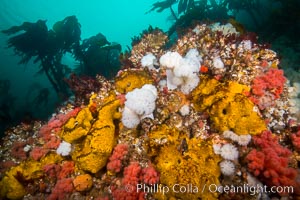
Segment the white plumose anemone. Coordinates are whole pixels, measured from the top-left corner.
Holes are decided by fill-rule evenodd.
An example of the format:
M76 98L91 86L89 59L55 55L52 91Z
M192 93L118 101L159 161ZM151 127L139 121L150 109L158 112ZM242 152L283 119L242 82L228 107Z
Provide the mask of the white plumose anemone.
M227 143L229 144L225 144L221 147L220 151L222 152L220 153L223 158L225 159L232 160L236 160L238 158L239 154L238 150L237 149L234 145Z
M223 175L230 176L234 174L235 172L235 167L234 163L228 160L225 160L221 161L219 165L221 170L221 172Z

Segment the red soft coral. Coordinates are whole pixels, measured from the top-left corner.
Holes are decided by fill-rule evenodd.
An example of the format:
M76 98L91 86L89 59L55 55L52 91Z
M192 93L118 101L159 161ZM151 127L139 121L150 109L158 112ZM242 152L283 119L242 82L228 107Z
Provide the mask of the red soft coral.
M49 149L46 149L42 147L35 147L35 149L34 147L30 153L30 157L37 161L42 157L48 153L49 151Z
M131 185L136 186L138 184L139 178L141 171L142 168L141 167L138 162L132 162L129 166L124 169L124 177L122 181L123 184L126 185L130 184Z
M75 167L75 163L72 161L64 161L63 164L59 165L60 164L48 164L43 167L44 172L50 177L52 178L63 179L69 177L74 171Z
M73 180L72 178L66 178L58 181L52 190L51 194L50 195L47 199L48 200L63 200L68 199L67 196L72 193L74 189L72 184Z
M80 110L80 108L79 107L72 110L65 114L62 113L54 116L54 117L51 118L47 124L43 125L39 131L39 136L43 138L45 140L43 141L48 141L51 137L52 136L51 133L55 133L59 132L61 128L71 117L75 117L78 113Z
M262 152L258 151L255 149L254 149L247 155L246 159L249 163L248 162L248 167L249 171L254 172L252 173L256 176L260 175L261 171L263 171L264 167L263 163L265 162L265 156Z
M26 147L26 142L22 142L16 141L15 143L14 141L11 151L11 155L16 158L18 159L25 160L27 157L27 155L25 151L24 150L25 145Z
M18 164L13 161L9 160L7 161L1 161L0 164L0 173L3 173L11 167L15 166Z
M159 175L158 173L152 165L151 165L147 167L142 169L142 174L141 181L142 179L144 183L149 184L153 184L151 185L158 183L159 179Z
M292 143L296 150L299 151L300 151L300 127L299 125L298 130L296 133L292 133L291 136Z
M51 178L57 178L57 177L61 170L61 166L58 164L47 164L43 166L43 170L47 175L48 176Z
M138 162L132 162L131 164L124 169L124 176L122 180L122 185L121 187L111 186L112 194L112 195L114 199L123 200L143 200L145 195L145 193L137 190L137 186L139 182L139 178L141 174L142 169Z
M278 142L278 138L269 131L264 131L261 135L253 137L254 144L258 147L258 149L254 149L250 151L250 153L246 156L246 160L248 164L248 170L256 176L260 177L263 182L270 186L292 186L295 188L300 187L296 181L297 174L297 170L288 166L289 162L289 158L291 154L290 150L282 146Z
M283 91L284 85L286 81L286 79L284 76L283 70L276 69L272 68L270 68L266 73L261 76L256 77L252 82L251 89L250 99L262 110L274 104L274 100L278 99Z
M60 179L68 177L70 174L74 172L75 167L75 163L72 161L66 161L62 164L61 169L60 173L59 171L58 178Z
M126 144L118 144L114 149L113 154L110 156L109 161L107 164L107 168L109 171L116 172L120 172L120 171L122 167L122 161L127 153L128 153L128 145Z
M47 142L46 142L44 146L46 147L44 148L53 149L57 149L59 146L61 142L60 138L56 137L58 136L52 135L54 136L50 136Z
M252 93L255 95L259 96L263 96L267 90L268 91L271 92L275 97L276 99L279 98L279 97L283 90L284 84L286 82L286 78L284 76L283 70L271 68L271 69L268 70L264 75L256 77L253 81L252 86Z
M126 186L126 188L119 188L112 186L114 187L111 187L113 199L120 200L144 200L145 198L145 193L143 192L136 193L136 188L137 187L133 188ZM134 192L129 192L132 191Z
M111 186L112 195L114 199L123 200L141 200L145 199L146 194L144 186L148 184L148 185L152 185L158 183L159 179L159 175L158 173L153 166L152 166L150 162L148 167L142 168L138 162L132 162L124 169L123 173L124 177L122 178L121 185L117 185L113 184ZM138 187L138 185L143 187Z

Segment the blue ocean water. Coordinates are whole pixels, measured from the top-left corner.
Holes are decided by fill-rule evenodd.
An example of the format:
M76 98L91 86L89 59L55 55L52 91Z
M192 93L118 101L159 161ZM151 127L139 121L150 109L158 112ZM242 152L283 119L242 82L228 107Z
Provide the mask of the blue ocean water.
M38 20L47 20L48 29L51 29L54 23L63 19L68 16L75 15L81 25L81 39L88 38L100 32L105 35L108 41L121 44L123 50L131 46L131 38L138 35L150 25L154 27L158 27L166 31L172 22L167 21L168 12L162 13L153 12L145 14L151 7L155 0L142 1L138 0L127 1L119 0L112 0L108 1L98 0L89 0L84 3L80 0L50 0L52 1L42 0L38 1L34 0L27 0L23 1L17 0L1 0L0 9L0 30L4 30L14 26L20 25L24 22L35 22ZM0 33L0 80L9 80L10 86L8 95L1 94L1 103L10 106L10 113L13 118L22 118L27 114L38 118L41 117L45 118L58 105L57 96L48 80L44 74L37 75L38 67L39 63L35 64L31 61L25 65L19 65L20 57L15 55L12 48L5 48L9 36ZM49 88L50 94L49 100L45 106L37 107L31 103L40 89ZM72 57L67 55L63 59L63 64L73 67L76 63Z
M46 24L49 30L53 29L53 25L69 16L76 16L81 26L81 42L100 33L104 35L109 42L121 45L123 51L130 50L132 38L139 35L150 26L159 28L166 32L174 25L185 27L184 23L193 21L193 17L202 20L214 21L219 19L223 24L232 16L249 31L253 31L266 40L263 42L271 43L272 49L279 52L281 67L294 69L286 72L287 77L294 82L298 82L299 76L299 43L297 38L300 28L299 15L296 8L299 4L296 0L291 0L292 5L281 0L272 1L268 0L253 1L252 7L249 0L245 5L241 2L225 0L191 1L197 3L198 9L213 8L213 3L218 4L218 9L210 11L206 9L207 15L201 16L201 11L196 15L187 16L191 10L180 13L180 2L190 2L185 0L163 0L159 1L155 0L142 1L138 0L125 1L119 0L102 1L92 0L85 2L78 0L23 0L2 0L0 6L0 31L8 29L13 26L19 26L26 22L35 23L39 20L46 20ZM22 56L14 55L13 48L7 48L7 42L10 36L0 33L0 92L1 124L14 121L19 122L25 118L48 119L62 101L44 73L36 74L40 69L40 62L34 63L32 58L27 64L18 64ZM68 66L73 71L80 62L74 60L70 53L64 53L61 63ZM160 11L160 6L154 7L156 2L173 3L172 8L166 6ZM39 102L39 94L44 91L47 96L44 102ZM180 24L180 16L184 16L184 12L187 15ZM272 16L279 16L275 22ZM173 15L177 15L176 24ZM153 12L146 13L152 8ZM284 9L289 9L290 14ZM246 8L249 3L250 7Z
M300 36L300 0L294 0L112 0L1 0L0 7L0 193L0 199L131 199L201 199L260 199L299 199L300 195ZM141 40L137 36L151 36L152 42ZM153 29L148 26L161 28L165 33ZM147 28L151 34L142 34ZM131 42L137 44L131 51ZM2 135L7 127L6 135ZM111 81L104 80L103 76Z

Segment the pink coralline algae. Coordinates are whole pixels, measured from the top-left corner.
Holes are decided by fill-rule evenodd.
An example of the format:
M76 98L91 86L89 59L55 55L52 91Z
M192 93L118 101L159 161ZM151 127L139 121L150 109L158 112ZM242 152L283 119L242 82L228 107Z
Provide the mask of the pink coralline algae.
M250 99L262 110L266 108L267 107L272 106L273 101L279 98L283 90L286 79L284 76L283 70L272 68L271 68L263 75L256 77L253 81L251 87L251 93Z
M128 152L128 145L126 144L118 144L114 149L113 153L109 159L109 161L107 165L107 169L110 171L115 172L120 172L120 171L122 167L122 161L124 158L124 157Z
M250 153L246 156L246 160L248 164L248 168L250 172L251 172L256 176L260 177L263 182L269 186L292 186L296 189L299 188L299 183L296 182L297 174L297 170L289 166L289 159L292 154L290 150L282 146L278 142L278 138L269 131L264 131L261 135L253 137L254 144L258 147L258 149L254 149L250 151Z

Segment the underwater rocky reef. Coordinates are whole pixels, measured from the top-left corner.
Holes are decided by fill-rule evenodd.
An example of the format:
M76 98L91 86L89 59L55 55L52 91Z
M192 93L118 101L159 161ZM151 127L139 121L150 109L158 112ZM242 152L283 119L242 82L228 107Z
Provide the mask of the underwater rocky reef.
M48 122L36 121L29 123L23 123L8 130L2 141L0 151L0 196L4 199L103 199L129 200L134 199L259 199L277 198L296 199L300 197L300 119L299 82L290 82L279 67L279 59L276 53L263 44L259 44L249 39L246 34L241 34L230 24L212 23L214 24L198 24L185 30L174 45L168 45L168 36L157 28L144 34L133 47L130 54L121 56L122 69L111 81L97 75L97 87L88 95L89 101L80 105L69 103L61 106Z

